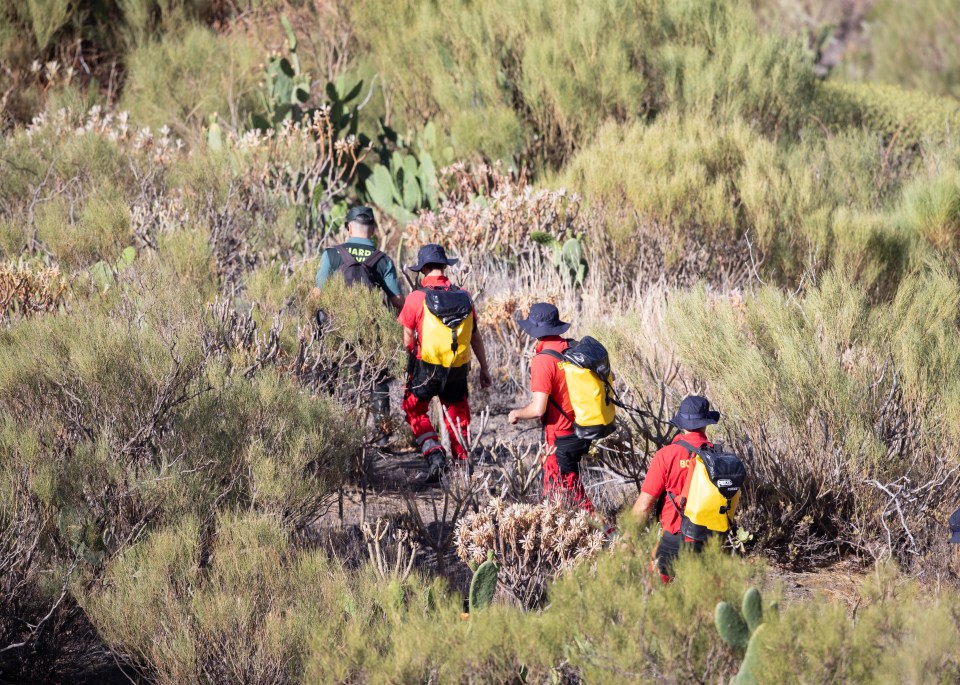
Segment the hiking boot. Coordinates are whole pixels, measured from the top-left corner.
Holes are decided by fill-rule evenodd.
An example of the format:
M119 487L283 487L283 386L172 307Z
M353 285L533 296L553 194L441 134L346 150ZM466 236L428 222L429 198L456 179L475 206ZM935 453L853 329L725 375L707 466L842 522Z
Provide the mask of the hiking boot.
M423 482L426 484L436 484L440 482L441 478L445 475L447 467L446 456L442 448L430 452L426 457L428 464L428 470Z

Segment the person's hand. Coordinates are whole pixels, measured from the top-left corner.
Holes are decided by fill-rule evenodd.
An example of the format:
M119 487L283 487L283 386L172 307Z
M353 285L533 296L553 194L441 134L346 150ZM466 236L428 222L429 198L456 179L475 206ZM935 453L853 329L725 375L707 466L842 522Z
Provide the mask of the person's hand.
M489 372L486 368L480 369L479 380L479 384L481 388L486 388L491 386L492 382L492 378Z
M519 422L519 418L517 410L511 410L508 415L507 420L509 424L514 425Z

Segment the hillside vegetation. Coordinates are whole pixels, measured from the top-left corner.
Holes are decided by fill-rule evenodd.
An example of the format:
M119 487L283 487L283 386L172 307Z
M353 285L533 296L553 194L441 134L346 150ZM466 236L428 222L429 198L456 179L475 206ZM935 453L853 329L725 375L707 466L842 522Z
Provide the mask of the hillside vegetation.
M947 519L960 503L960 64L957 3L690 0L417 2L410 0L0 0L0 682L322 683L726 683L746 656L713 627L718 601L738 606L748 586L762 588L765 623L748 650L757 682L957 682L960 678L960 556L949 546ZM687 393L703 392L724 415L715 437L742 456L750 475L739 514L742 533L680 562L677 582L665 586L648 570L656 535L619 515L634 498L659 436L657 421L629 422L592 455L591 492L603 523L539 503L536 435L506 431L502 418L527 392L530 351L513 318L543 299L609 348L621 397L664 419ZM453 275L474 293L495 382L473 405L494 427L472 445L488 458L430 495L385 487L376 475L400 458L373 450L367 393L382 374L404 377L401 331L378 297L332 280L318 296L312 289L322 250L342 240L344 213L357 202L377 208L380 246L404 265L424 242L441 242L464 263ZM470 579L466 561L484 561L487 549L467 537L486 539L502 568L495 604L462 617ZM800 574L829 579L830 592L799 594L787 580ZM599 532L616 523L620 534L611 544ZM839 602L841 576L854 588Z

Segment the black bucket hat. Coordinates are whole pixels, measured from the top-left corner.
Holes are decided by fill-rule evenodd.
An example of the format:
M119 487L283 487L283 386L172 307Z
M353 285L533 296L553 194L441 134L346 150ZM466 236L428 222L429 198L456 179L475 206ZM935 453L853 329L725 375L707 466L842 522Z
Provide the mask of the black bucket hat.
M357 206L350 209L347 213L345 219L345 223L348 224L352 222L356 222L367 225L376 223L373 211L370 207L364 206Z
M960 544L960 508L950 516L949 523L951 531L951 535L950 542L954 544Z
M711 410L709 400L701 396L690 395L682 401L677 414L671 419L670 423L683 430L696 430L719 422L720 412Z
M418 261L416 265L411 265L407 267L410 271L419 272L428 264L439 264L449 266L457 264L460 260L456 258L448 258L443 247L437 244L427 244L420 248L418 252Z
M568 330L572 324L560 320L558 308L550 303L535 303L530 308L527 318L517 320L518 324L523 331L532 337L539 338L554 335L560 335Z

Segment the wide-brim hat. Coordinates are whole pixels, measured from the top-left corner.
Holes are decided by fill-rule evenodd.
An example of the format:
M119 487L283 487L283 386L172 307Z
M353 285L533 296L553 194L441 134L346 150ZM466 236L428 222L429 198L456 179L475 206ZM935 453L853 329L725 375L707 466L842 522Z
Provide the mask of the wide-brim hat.
M709 400L701 396L688 396L681 403L679 410L671 420L670 423L683 430L695 430L718 423L721 415L718 411L711 410Z
M408 266L408 269L415 272L420 272L427 264L438 264L448 266L456 265L460 260L456 258L448 258L443 247L437 244L428 244L421 247L418 252L418 259L417 264Z
M561 335L569 329L571 324L560 319L558 308L549 303L537 303L532 305L526 319L518 319L517 324L524 332L534 338L540 338L553 335Z
M949 523L952 534L950 540L951 543L956 544L960 544L960 509L958 509L950 516Z

